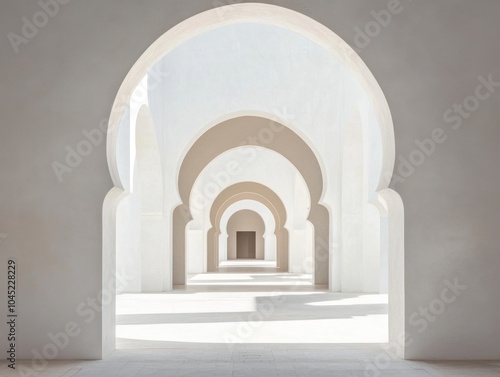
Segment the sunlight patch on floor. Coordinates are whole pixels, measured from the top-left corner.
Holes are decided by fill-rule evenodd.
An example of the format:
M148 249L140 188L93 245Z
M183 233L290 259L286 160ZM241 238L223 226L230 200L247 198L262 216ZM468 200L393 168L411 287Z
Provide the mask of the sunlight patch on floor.
M276 273L249 272L251 273L213 273L199 274L189 277L188 281L188 285L213 285L236 286L240 285L273 286L279 286L283 285L288 286L292 286L305 285L312 286L312 275L308 274Z
M202 274L193 278L201 285L191 285L169 293L147 294L125 294L117 296L117 330L118 346L132 342L134 347L153 343L156 348L170 348L188 344L214 344L230 347L235 344L337 344L386 343L388 339L387 295L372 294L334 293L309 285L302 285L302 276L287 274L261 274L257 278L252 274ZM289 285L279 285L283 281L288 281ZM211 285L210 281L221 284ZM258 284L265 281L269 284Z

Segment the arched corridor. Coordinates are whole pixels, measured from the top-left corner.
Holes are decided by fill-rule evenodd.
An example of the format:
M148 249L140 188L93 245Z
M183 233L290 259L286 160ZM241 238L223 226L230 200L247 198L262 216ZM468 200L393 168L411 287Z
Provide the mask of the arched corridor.
M108 196L105 206L117 206L116 229L126 229L126 237L118 236L115 244L118 270L134 277L135 283L122 287L121 293L143 293L131 300L146 298L148 293L172 292L177 299L185 296L193 309L198 305L190 293L213 291L215 301L223 292L256 291L250 301L257 302L260 290L270 293L275 286L286 287L285 296L298 288L320 297L332 297L330 292L340 292L334 299L349 303L351 292L362 298L355 305L364 305L373 300L379 303L379 335L370 339L371 311L361 316L365 321L348 320L353 333L345 338L331 337L329 342L384 342L388 340L387 314L391 316L391 333L396 334L399 325L402 300L401 260L402 240L401 203L396 193L387 188L394 157L392 126L384 98L370 73L353 52L345 55L351 49L330 31L328 43L313 31L319 24L281 8L253 4L236 6L228 24L212 25L203 31L199 27L210 12L197 16L198 32L170 47L170 37L165 36L154 44L154 58L140 59L132 70L142 70L144 77L134 90L127 78L122 89L141 99L113 109L111 126L115 130L108 142L111 172L115 181L127 195L127 200ZM134 115L140 106L148 108L155 129L156 143L149 143L159 150L162 170L149 180L157 188L161 181L162 199L156 202L156 226L142 221L140 229L135 225L140 214L141 191L134 189L134 182L146 176L151 167L141 163L141 118ZM282 25L282 13L301 22ZM333 327L340 326L333 307L330 317ZM245 22L239 22L238 8L247 13ZM325 336L321 326L317 328L318 340ZM151 240L151 247L143 247L145 237ZM258 9L266 9L268 15L258 16ZM148 327L156 336L171 330L156 331ZM120 297L119 312L127 306ZM186 323L197 317L186 313ZM220 332L210 326L205 333ZM387 308L387 293L393 298ZM391 267L394 280L387 279ZM307 321L296 328L308 328ZM297 334L295 342L304 338ZM171 311L166 303L165 314ZM196 333L203 338L204 330Z

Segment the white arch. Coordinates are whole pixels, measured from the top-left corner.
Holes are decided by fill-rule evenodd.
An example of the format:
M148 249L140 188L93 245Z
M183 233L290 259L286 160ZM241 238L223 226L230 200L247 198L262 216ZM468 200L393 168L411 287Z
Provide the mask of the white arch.
M219 261L223 261L227 260L227 236L228 238L227 228L228 222L232 215L240 210L247 209L254 211L263 219L265 227L264 240L264 246L265 254L264 259L270 261L276 261L276 235L275 237L276 222L272 213L268 207L262 203L258 201L250 199L244 199L230 205L224 212L220 221L220 227L221 233L219 237Z
M188 242L186 247L188 264L187 269L190 274L207 272L206 238L209 229L216 224L211 224L210 213L214 202L218 195L226 188L232 185L243 182L256 182L268 187L279 196L285 207L287 215L285 227L289 232L289 272L306 273L304 260L312 257L313 252L311 243L306 242L312 231L307 220L309 213L311 200L308 187L304 179L296 167L288 160L280 154L270 149L254 146L246 146L232 149L221 154L205 166L193 185L190 196L190 208L193 219L187 226L187 236ZM249 162L245 160L251 150L259 156L257 160ZM274 170L267 170L265 166L273 166Z
M306 181L296 167L286 158L273 150L256 146L243 146L226 151L208 163L198 176L192 188L190 195L190 208L193 218L193 222L203 223L212 226L210 222L210 210L216 197L226 188L237 183L246 182L256 182L270 188L280 197L284 204L288 215L284 228L291 229L296 225L307 220L309 213L311 200ZM251 161L247 161L248 151L259 157ZM266 166L273 166L273 169L266 169Z
M143 54L128 73L119 90L113 105L109 121L107 145L108 159L111 174L115 187L124 189L122 178L117 157L117 138L121 119L129 103L132 93L154 64L171 51L193 37L225 25L244 23L257 23L277 26L294 32L317 44L344 63L362 86L368 95L375 110L374 114L377 120L383 152L383 160L377 189L382 189L387 187L391 180L395 160L394 133L391 114L386 100L381 89L373 75L359 56L348 44L332 31L318 22L302 14L289 9L269 4L244 3L230 5L206 11L185 20L168 31L155 41Z
M161 59L155 66L162 72L177 72L175 78L159 81L150 73L148 80L150 105L161 144L165 194L164 211L167 215L181 202L176 180L171 178L173 173L178 171L183 153L193 140L206 125L213 125L214 120L239 111L250 113L262 112L281 120L282 110L289 112L284 123L307 141L323 166L323 195L320 202L330 213L329 230L317 234L326 236L312 240L322 251L316 246L315 281L321 284L328 284L332 290L343 290L342 275L342 197L342 158L339 152L347 141L343 139L341 130L354 107L359 109L363 130L370 142L365 153L369 166L366 170L367 178L362 182L370 200L377 200L376 190L383 162L381 138L370 101L351 72L337 56L333 56L313 42L287 30L272 25L254 24L235 25L220 27L190 39ZM171 228L166 227L166 260L170 260L173 253ZM172 268L166 269L164 288L168 289ZM232 38L237 38L239 47L236 55L232 51ZM376 284L363 289L370 292L378 289ZM307 52L307 58L300 59L303 50ZM320 257L318 253L329 254L329 258ZM182 92L191 93L190 96L178 96ZM304 69L304 64L309 64L309 69Z
M179 24L160 37L141 57L132 68L120 88L112 108L109 124L107 146L108 160L111 176L115 186L106 197L103 210L104 215L103 224L104 229L103 246L103 281L111 280L115 266L114 257L116 250L117 224L118 211L130 188L126 173L131 167L122 161L127 158L119 148L119 141L127 138L127 128L126 121L130 114L131 93L152 66L168 53L193 37L224 26L246 23L255 23L275 26L295 33L316 44L342 65L361 88L366 97L361 119L373 142L374 163L369 167L369 194L383 209L382 217L386 216L385 223L381 224L381 230L384 234L383 240L388 248L389 272L391 279L389 287L390 301L390 339L396 341L398 336L404 332L404 269L403 238L403 205L398 194L387 188L391 178L394 165L394 136L391 115L385 98L373 75L359 57L345 42L329 29L304 15L284 8L265 4L256 4L248 3L213 9L195 16ZM334 208L328 203L324 203L333 213L330 242L328 246L330 257L330 288L336 290L340 288L338 277L341 251L341 220L338 206ZM112 337L114 318L111 311L104 311L103 316L104 325L103 354L113 348ZM334 172L334 181L340 181L341 177L338 171ZM338 141L333 147L339 147ZM168 281L164 288L169 288Z

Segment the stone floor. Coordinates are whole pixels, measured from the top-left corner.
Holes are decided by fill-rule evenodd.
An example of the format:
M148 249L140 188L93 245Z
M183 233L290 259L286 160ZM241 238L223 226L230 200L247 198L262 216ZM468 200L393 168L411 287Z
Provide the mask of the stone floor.
M109 359L102 361L53 361L46 367L34 375L42 377L131 377L135 376L164 377L293 377L364 377L368 376L395 377L500 377L500 362L467 363L463 362L418 362L394 360L383 364L381 369L374 369L365 360L375 360L382 350L370 347L336 347L316 348L310 345L296 348L258 348L251 346L236 347L231 351L204 349L192 350L175 349L149 350L119 350ZM0 376L23 376L19 372L19 365L30 367L30 362L18 362L18 371L14 372L10 371L4 362L0 362Z
M169 377L303 377L362 377L380 376L402 377L457 376L500 377L500 362L467 363L463 362L415 362L391 358L384 350L382 343L387 342L387 299L386 295L344 294L332 293L310 284L310 276L302 275L269 273L268 269L254 269L247 273L207 274L190 277L190 286L179 288L168 294L119 295L117 299L117 349L111 357L101 361L53 361L35 374L21 373L21 367L31 368L31 361L18 361L18 371L12 371L0 360L0 376L81 377L130 377L134 376Z
M333 293L311 285L309 275L265 273L248 273L204 274L192 277L187 288L179 288L168 294L127 294L117 296L117 347L123 349L156 348L197 348L208 344L211 349L230 350L236 344L284 345L309 344L373 344L388 343L387 295Z

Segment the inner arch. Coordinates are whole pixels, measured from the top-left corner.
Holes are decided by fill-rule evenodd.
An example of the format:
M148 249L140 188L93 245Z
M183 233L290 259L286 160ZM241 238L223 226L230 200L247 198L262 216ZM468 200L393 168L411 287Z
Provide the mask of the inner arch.
M267 206L258 201L249 199L243 199L230 205L223 214L221 218L219 228L221 234L219 238L219 263L228 259L226 238L229 236L227 226L232 215L241 210L248 209L253 211L260 215L264 222L264 260L276 261L276 249L275 234L277 229L276 226L276 222L272 212Z
M269 209L274 217L276 229L275 231L276 239L276 263L277 267L280 272L287 272L289 256L288 237L289 232L285 227L287 220L287 214L285 206L279 196L272 190L268 187L256 182L241 182L228 187L222 191L214 201L210 211L210 221L212 227L207 234L208 241L207 255L207 259L209 271L216 271L219 258L218 252L219 252L218 244L221 231L220 227L222 217L228 208L232 206L233 204L243 200L253 200L261 203Z
M274 120L257 116L242 116L229 119L209 129L196 140L185 155L180 168L178 182L179 192L182 202L174 212L174 241L176 250L186 250L184 231L191 218L188 209L190 205L190 199L189 195L197 178L208 162L214 159L225 151L244 145L262 147L273 150L283 156L293 164L302 175L307 185L311 198L311 206L308 219L314 227L314 274L315 283L322 285L328 284L328 254L330 219L327 208L320 204L323 193L325 180L321 165L316 154L302 138L289 128ZM178 268L174 274L175 284L183 284L185 272ZM174 265L179 259L179 267L185 258L182 254L177 253L174 257ZM252 158L250 149L248 157Z

